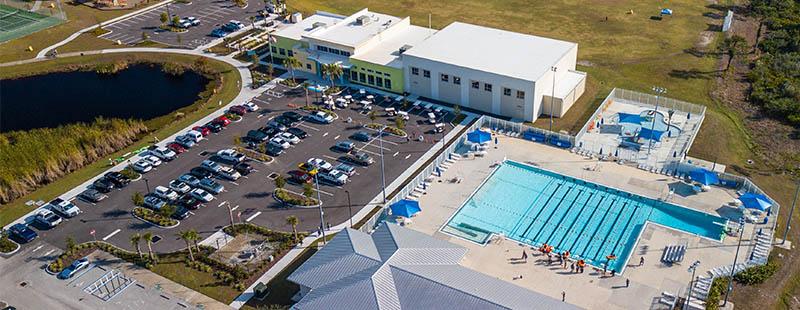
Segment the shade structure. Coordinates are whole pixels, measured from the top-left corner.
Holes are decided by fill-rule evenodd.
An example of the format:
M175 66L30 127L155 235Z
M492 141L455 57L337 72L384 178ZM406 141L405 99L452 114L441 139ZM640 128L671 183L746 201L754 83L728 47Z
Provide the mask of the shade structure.
M476 143L485 143L491 140L491 134L487 132L479 130L474 131L467 134L468 141Z
M640 115L636 114L622 113L618 113L619 115L619 123L628 123L637 124L637 125L642 123L643 119Z
M409 218L421 211L418 201L403 199L391 205L390 208L393 215Z
M690 172L689 176L693 180L702 184L707 185L711 185L719 183L719 179L716 173L708 170L704 168L699 168Z
M660 141L664 133L664 131L652 130L648 128L642 127L637 135L641 138L648 139L656 141Z
M769 199L765 196L761 194L750 193L746 193L738 198L744 207L750 209L756 209L761 211L765 211L769 209L772 205Z

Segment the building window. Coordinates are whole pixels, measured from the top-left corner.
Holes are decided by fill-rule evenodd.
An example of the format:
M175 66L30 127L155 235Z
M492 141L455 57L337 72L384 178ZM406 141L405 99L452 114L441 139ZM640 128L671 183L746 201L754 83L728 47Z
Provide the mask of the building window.
M428 70L423 70L423 76L426 78L430 78L430 71Z
M391 80L389 79L385 79L385 83L384 83L385 88L390 89L391 89Z
M280 48L279 50L279 54L282 55L286 55L286 50L284 48Z
M392 76L388 73L384 73L384 76L388 77Z
M293 57L294 55L292 50L287 50L287 53L289 57Z
M349 56L351 55L350 52L345 51L341 51L341 55L344 56L350 57Z
M376 85L379 87L383 87L383 78L379 77L376 77Z
M445 74L440 74L441 80L441 81L445 82L449 82L449 75Z
M371 69L367 69L367 72L371 73L375 72Z
M484 90L490 92L492 92L492 84L486 83L484 85Z
M374 76L370 75L366 77L368 77L368 82L366 82L370 85L374 85L375 81L374 80Z
M306 66L307 70L312 70L312 67L310 63L307 63Z
M411 70L411 74L414 75L419 75L419 69L415 67L412 67Z
M382 75L383 73L379 71L376 70L375 73L378 75Z
M505 88L504 86L503 90L503 94L506 96L511 96L512 90L508 88Z
M358 80L358 72L354 71L351 71L351 80L356 81Z
M476 81L472 81L471 83L471 87L474 89L479 89L479 82Z
M277 53L278 51L277 52L277 47L273 46L271 48L272 53Z
M461 78L456 76L453 76L453 84L457 85L461 85Z
M363 73L359 73L359 80L361 83L365 83L366 81L366 75Z
M525 92L523 91L519 91L519 89L516 93L516 98L519 99L524 99L525 97Z

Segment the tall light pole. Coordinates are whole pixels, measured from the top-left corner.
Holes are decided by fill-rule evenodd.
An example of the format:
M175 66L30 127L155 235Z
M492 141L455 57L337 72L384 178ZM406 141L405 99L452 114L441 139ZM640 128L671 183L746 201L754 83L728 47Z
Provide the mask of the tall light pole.
M695 274L697 267L699 267L700 263L699 259L693 263L691 265L688 270L692 272L692 278L691 276L690 284L689 293L682 309L686 309L692 297L693 283L695 278Z
M552 132L554 107L555 93L554 95L555 89L556 77L557 67L553 66L549 69L553 72L553 77L552 90L550 104L550 118L549 131Z
M381 162L381 168L382 190L383 202L385 205L386 201L386 184L385 179L384 160L384 156L382 140L383 133L386 126L384 126L380 129L379 134L379 143Z
M146 185L147 193L150 193L149 180L146 178L144 178L144 180Z
M318 174L315 173L314 176L315 181L318 200L320 219L320 228L322 235L322 240L324 246L326 242L325 224L324 219L324 215L320 193L318 178Z
M653 118L651 124L651 131L649 139L648 151L648 155L649 155L652 149L653 139L653 133L655 125L656 117L657 112L658 114L659 100L659 96L664 94L667 92L666 88L654 86L652 88L653 92L655 92L656 102Z
M352 217L353 217L352 213L352 209L350 193L348 190L345 190L345 192L347 196L348 203L348 207L350 219L350 226L352 229L353 225L353 221Z
M232 213L232 209L230 203L227 201L223 202L225 203L229 212L229 216L232 230L234 227L234 221Z
M728 281L728 285L725 296L723 304L723 308L726 306L729 295L733 288L733 279L734 275L740 248L742 240L744 229L744 218L739 219L740 228L740 232L736 252L733 263Z
M795 209L796 203L798 197L798 193L800 193L800 181L798 181L798 186L796 190L792 204L784 232L782 242L781 240L781 245L785 244L787 237L788 239L788 234L791 223L792 218L794 209Z

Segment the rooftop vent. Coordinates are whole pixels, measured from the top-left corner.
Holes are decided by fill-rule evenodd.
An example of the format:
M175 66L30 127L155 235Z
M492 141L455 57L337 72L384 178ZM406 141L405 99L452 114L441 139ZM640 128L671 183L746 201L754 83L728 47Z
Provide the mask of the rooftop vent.
M402 45L404 46L400 47L399 52L401 54L408 50L409 49L410 49L414 46L408 45Z
M371 19L370 17L366 15L362 15L356 19L356 24L361 25L366 25L371 23Z
M321 27L325 27L326 25L326 23L322 22L316 22L312 24L312 29L315 29Z

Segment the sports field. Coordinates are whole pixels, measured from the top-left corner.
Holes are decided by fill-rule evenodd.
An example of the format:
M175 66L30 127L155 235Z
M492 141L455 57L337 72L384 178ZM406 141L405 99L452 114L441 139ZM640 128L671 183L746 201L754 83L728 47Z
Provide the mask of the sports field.
M39 31L53 26L62 23L64 20L54 17L40 14L2 4L0 4L0 43L1 43Z

